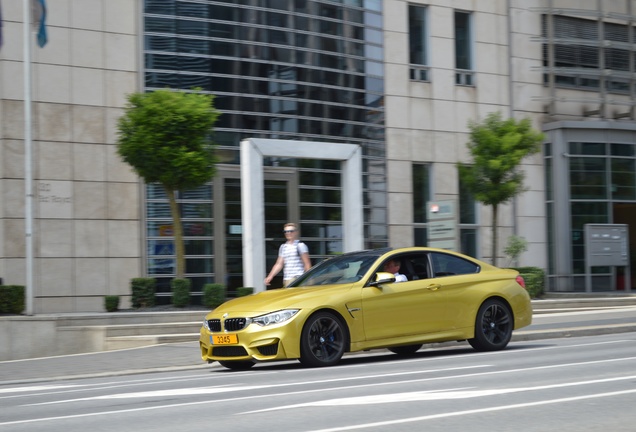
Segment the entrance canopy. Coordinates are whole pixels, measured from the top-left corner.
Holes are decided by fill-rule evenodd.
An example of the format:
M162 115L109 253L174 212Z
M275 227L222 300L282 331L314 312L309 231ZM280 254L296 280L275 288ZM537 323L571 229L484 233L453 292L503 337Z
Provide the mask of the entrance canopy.
M244 286L253 287L255 292L266 290L263 281L266 275L265 249L264 186L263 157L286 157L308 159L337 160L341 161L342 174L343 244L344 253L362 249L364 245L362 185L362 167L361 146L352 144L251 138L242 141L240 149L241 165L241 173L243 260Z

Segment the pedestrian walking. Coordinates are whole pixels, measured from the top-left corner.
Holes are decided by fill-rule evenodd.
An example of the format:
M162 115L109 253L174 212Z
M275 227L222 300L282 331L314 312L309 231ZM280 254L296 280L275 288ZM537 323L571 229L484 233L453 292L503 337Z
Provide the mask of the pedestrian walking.
M288 223L284 225L284 234L287 241L280 246L277 260L268 275L264 281L265 285L269 286L273 278L283 269L283 283L285 287L287 286L295 279L311 267L311 263L307 245L298 239L299 234L297 225L293 223Z

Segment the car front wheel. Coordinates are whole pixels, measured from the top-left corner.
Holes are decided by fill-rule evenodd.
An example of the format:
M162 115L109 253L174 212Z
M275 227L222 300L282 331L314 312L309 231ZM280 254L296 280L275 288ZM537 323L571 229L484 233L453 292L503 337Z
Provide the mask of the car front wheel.
M513 317L508 306L498 299L489 299L482 304L477 314L475 326L475 334L474 338L468 341L473 348L478 351L494 351L504 349L511 339L513 327Z
M343 324L337 317L330 313L326 312L319 312L308 319L303 329L301 337L301 356L300 360L303 365L313 367L331 366L339 362L345 351L346 343L346 333Z

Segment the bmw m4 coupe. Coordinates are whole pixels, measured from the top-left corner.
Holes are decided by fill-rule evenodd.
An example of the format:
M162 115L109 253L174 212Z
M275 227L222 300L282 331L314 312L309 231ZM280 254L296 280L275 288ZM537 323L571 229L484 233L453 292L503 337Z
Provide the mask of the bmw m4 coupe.
M342 254L318 263L286 288L274 289L227 301L206 315L200 333L200 347L202 359L208 362L217 361L225 367L238 370L250 368L255 362L294 359L309 367L336 365L345 353L384 348L402 356L414 354L425 343L467 340L477 351L491 351L504 349L511 339L512 331L532 324L532 311L530 299L521 276L515 270L498 268L462 254L435 248L415 247L411 248L371 250ZM397 265L399 272L393 272Z

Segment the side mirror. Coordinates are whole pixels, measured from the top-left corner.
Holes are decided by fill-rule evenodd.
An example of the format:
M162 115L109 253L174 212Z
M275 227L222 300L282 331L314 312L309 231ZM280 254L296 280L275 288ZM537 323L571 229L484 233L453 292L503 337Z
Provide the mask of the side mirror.
M378 272L375 277L375 281L373 281L368 285L373 286L377 286L388 283L393 283L396 279L394 275L390 273L386 272Z

